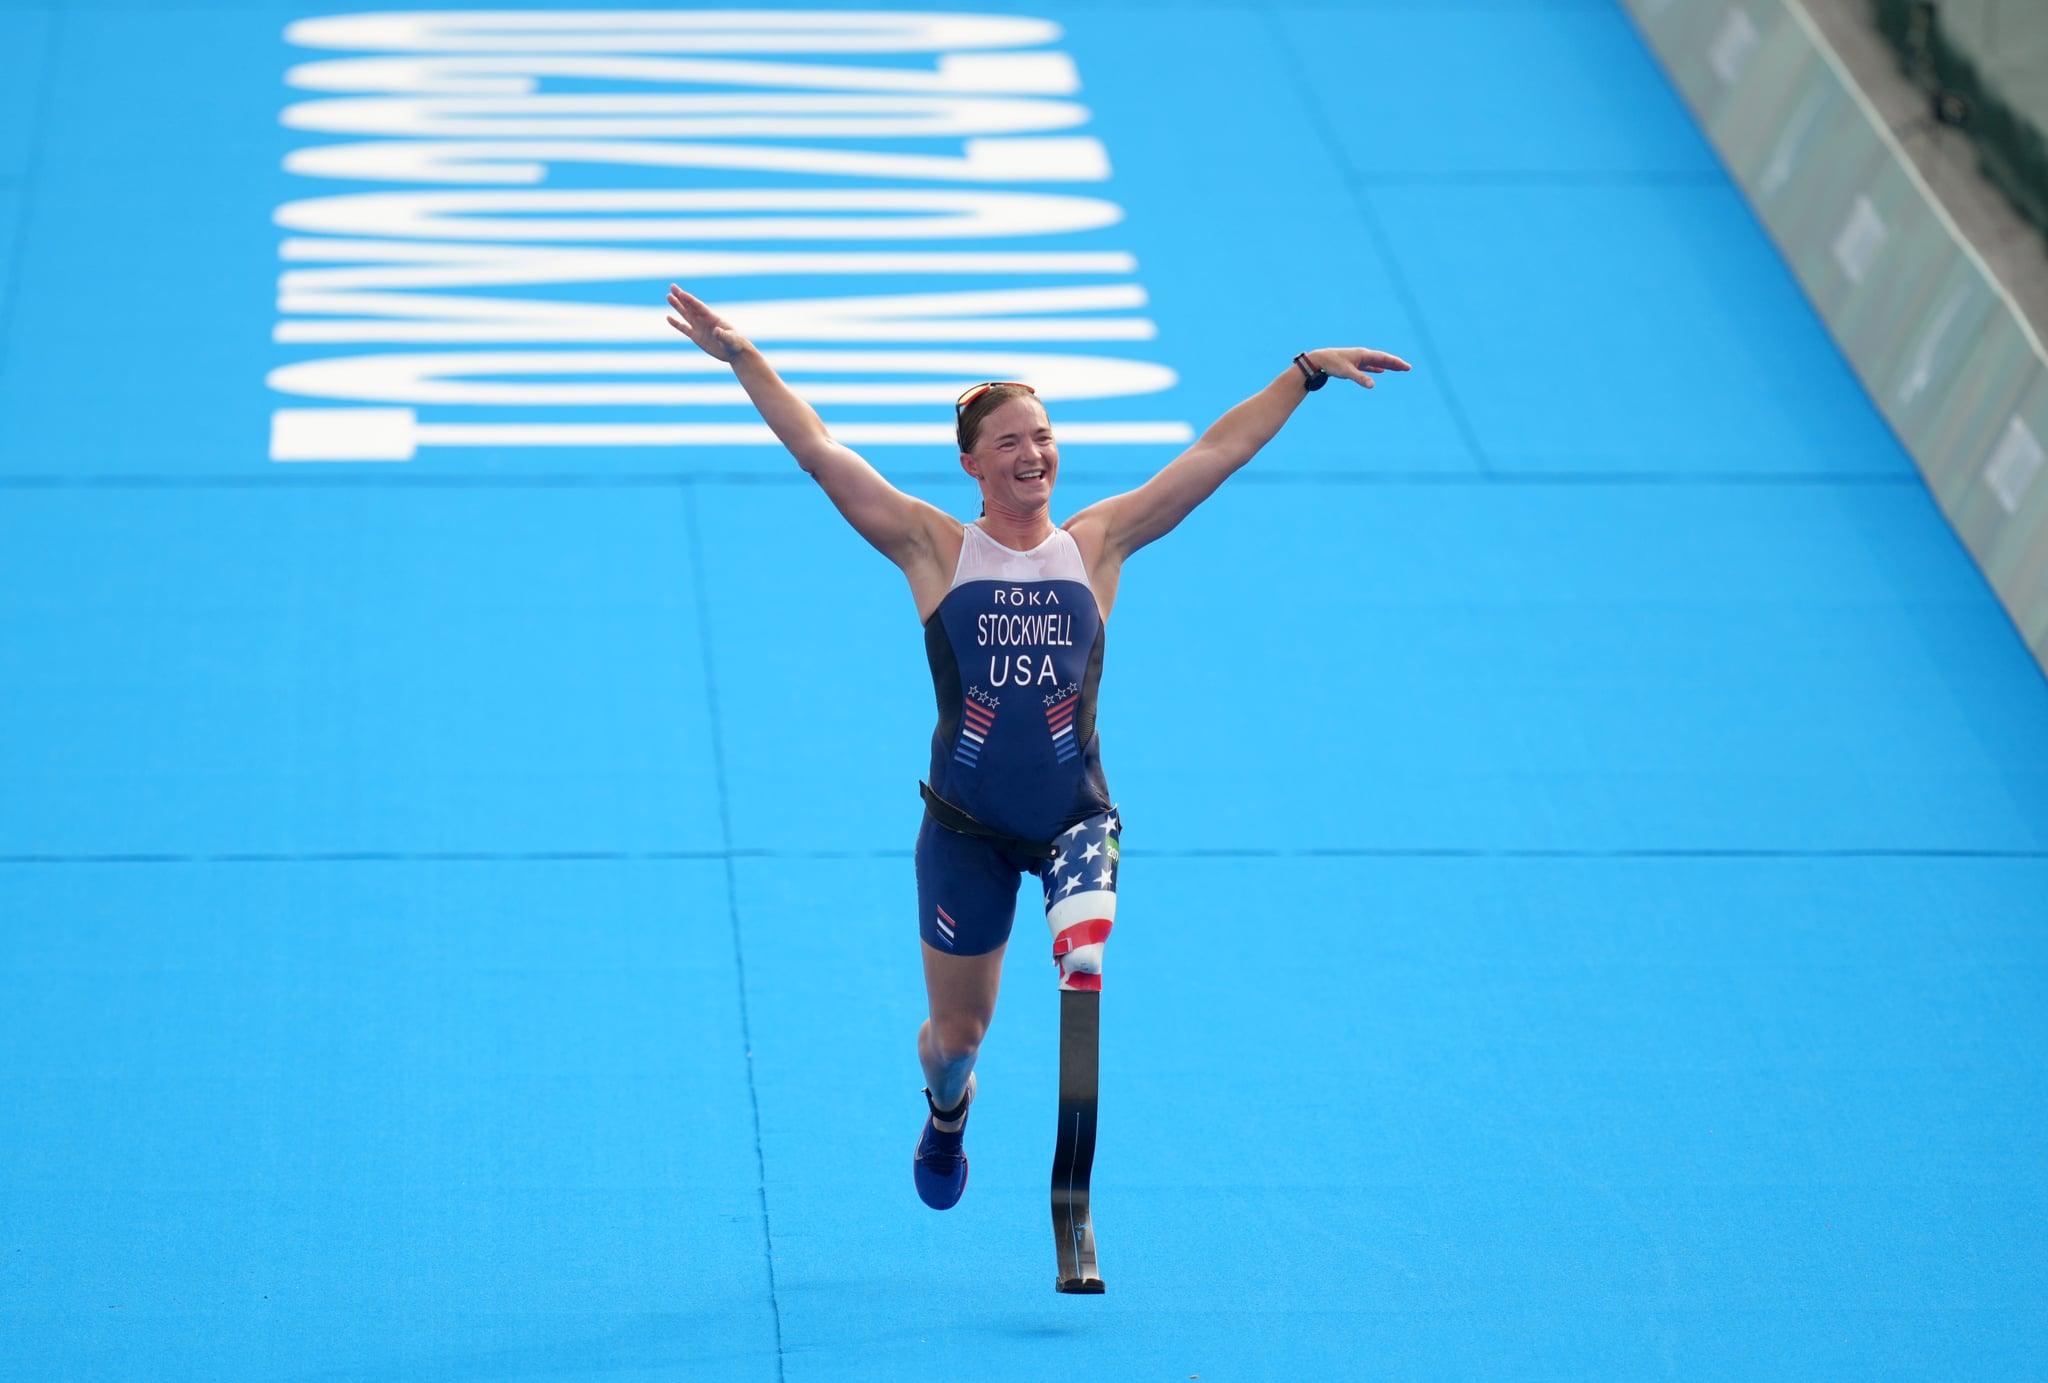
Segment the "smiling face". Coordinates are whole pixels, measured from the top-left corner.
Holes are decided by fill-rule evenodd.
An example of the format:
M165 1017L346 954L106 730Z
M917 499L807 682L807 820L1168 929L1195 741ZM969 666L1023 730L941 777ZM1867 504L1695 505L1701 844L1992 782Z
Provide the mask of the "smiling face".
M961 467L979 480L986 509L1022 517L1047 507L1059 467L1058 451L1047 414L1035 396L1023 395L1006 400L982 418L972 451L961 453Z

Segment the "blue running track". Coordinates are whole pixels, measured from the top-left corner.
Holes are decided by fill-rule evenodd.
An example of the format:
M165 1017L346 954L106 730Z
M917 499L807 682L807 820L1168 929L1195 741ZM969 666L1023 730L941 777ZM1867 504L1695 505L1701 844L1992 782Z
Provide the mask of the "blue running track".
M1165 364L1171 388L1053 407L1054 423L1206 423L1307 346L1354 341L1406 354L1415 374L1318 394L1254 466L1125 574L1101 701L1105 759L1126 818L1122 916L1108 954L1097 1202L1105 1298L1055 1297L1047 1199L1056 1062L1053 972L1028 906L982 1066L967 1199L937 1216L912 1195L921 992L909 856L933 703L907 590L777 451L747 444L528 446L426 432L410 461L272 461L273 411L375 404L267 388L282 365L413 350L625 350L619 343L337 344L278 338L285 237L377 238L274 222L286 202L410 188L285 172L291 151L370 137L286 127L292 64L362 55L286 44L287 6L78 3L0 9L0 1374L11 1380L596 1380L2021 1379L2048 1348L2048 684L1624 16L1602 0L1375 0L1346 6L1047 3L1008 11L1056 21L1109 176L998 188L1113 201L1117 224L974 242L771 241L769 249L1130 253L1121 275L690 280L681 272L450 293L648 307L677 276L715 302L1135 282L1154 337L889 343L889 349L1081 353ZM563 165L542 188L939 188L898 177ZM419 425L745 423L739 406L410 406ZM1173 445L1067 444L1060 513L1149 474ZM867 447L898 482L965 516L974 500L946 445ZM961 140L766 136L759 143L960 155ZM946 404L851 401L828 419L947 424ZM790 57L933 70L932 53ZM860 349L796 332L770 349Z

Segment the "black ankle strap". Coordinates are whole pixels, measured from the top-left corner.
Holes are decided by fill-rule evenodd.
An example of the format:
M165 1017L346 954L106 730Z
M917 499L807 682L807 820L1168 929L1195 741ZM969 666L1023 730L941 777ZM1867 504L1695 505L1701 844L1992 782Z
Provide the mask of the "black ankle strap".
M970 1102L970 1096L964 1093L957 1105L949 1110L941 1110L934 1101L931 1090L927 1087L922 1092L925 1096L933 1118L942 1122L954 1122L963 1117Z

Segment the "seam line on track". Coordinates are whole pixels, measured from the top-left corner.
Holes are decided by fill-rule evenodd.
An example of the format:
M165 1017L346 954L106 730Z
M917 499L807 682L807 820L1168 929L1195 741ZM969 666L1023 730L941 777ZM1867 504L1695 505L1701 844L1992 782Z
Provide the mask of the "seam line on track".
M58 8L48 10L49 28L43 47L44 61L30 119L28 151L20 176L10 181L20 194L15 211L13 237L0 281L0 380L6 379L14 317L14 304L20 297L27 236L36 183L42 159L49 108L56 85L64 12Z
M1379 187L1606 187L1661 186L1726 188L1726 177L1720 166L1697 169L1601 170L1476 169L1468 170L1357 170L1356 175L1362 184Z
M1644 860L1787 859L1797 860L1926 859L2048 860L2048 848L1957 847L1849 847L1804 849L1763 847L1500 847L1466 846L1333 846L1281 848L1235 847L1132 847L1122 853L1140 859L1429 859ZM795 850L738 847L724 850L436 851L180 852L27 852L0 854L0 866L411 863L639 863L724 861L730 880L734 863L744 860L814 861L912 858L913 851L902 847Z
M720 709L717 693L701 536L694 491L685 486L680 496L683 513L683 534L688 553L710 733L712 771L717 794L729 920L735 963L738 1004L744 1052L744 1067L752 1121L763 1244L776 1349L776 1376L779 1383L785 1378L783 1334L773 1244L772 1224L767 1195L760 1106L755 1071L743 937L738 904L732 828Z
M1481 474L1491 476L1495 470L1455 389L1445 357L1436 342L1419 301L1380 218L1367 193L1367 185L1333 134L1330 113L1309 81L1277 13L1265 8L1261 12L1282 66L1287 70L1322 144L1387 269L1393 288L1407 313L1455 425Z

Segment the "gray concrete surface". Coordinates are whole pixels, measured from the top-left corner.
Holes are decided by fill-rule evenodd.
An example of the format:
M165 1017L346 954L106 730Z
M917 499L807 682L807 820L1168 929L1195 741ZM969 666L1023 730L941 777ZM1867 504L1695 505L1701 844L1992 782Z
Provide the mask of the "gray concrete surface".
M1935 124L1930 117L1928 97L1901 72L1893 49L1878 30L1869 0L1803 0L1805 7L1898 138L1953 219L2015 299L2037 335L2048 340L2048 237L2019 215L2002 193L1979 172L1974 146L1963 131Z

